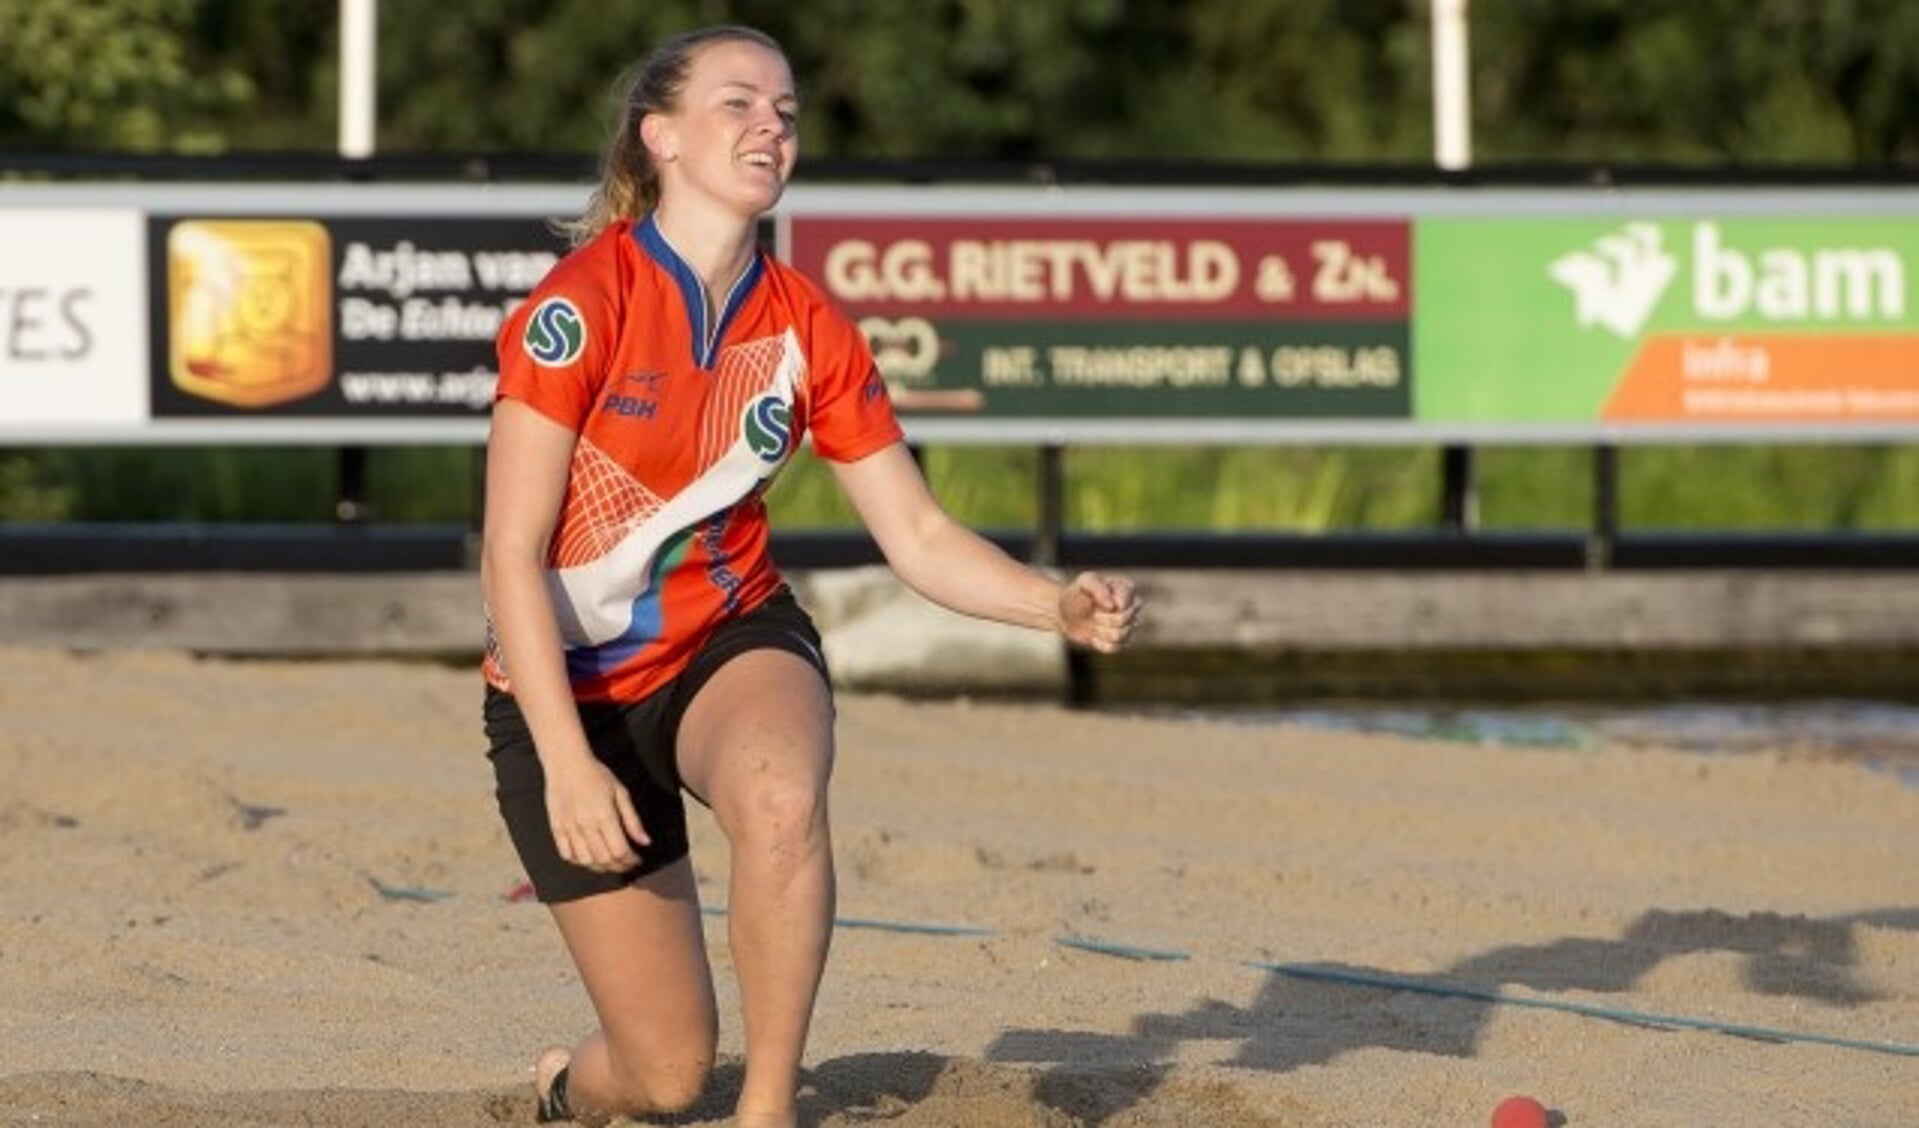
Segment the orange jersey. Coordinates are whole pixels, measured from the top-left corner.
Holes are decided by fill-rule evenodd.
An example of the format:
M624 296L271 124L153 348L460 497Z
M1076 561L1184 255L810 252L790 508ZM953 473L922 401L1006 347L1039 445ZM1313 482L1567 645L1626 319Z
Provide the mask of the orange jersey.
M636 701L675 677L721 620L752 609L778 588L762 493L809 431L817 454L838 461L855 461L903 437L862 334L803 276L761 251L710 318L704 287L650 219L615 224L561 261L503 325L497 341L500 375L497 396L520 400L579 435L548 556L547 575L576 699ZM510 691L508 674L489 628L484 674L492 684Z

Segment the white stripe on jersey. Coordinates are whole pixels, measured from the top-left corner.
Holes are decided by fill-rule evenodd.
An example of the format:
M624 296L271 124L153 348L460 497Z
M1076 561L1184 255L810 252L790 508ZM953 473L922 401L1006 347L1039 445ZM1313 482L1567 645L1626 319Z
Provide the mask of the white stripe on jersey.
M603 556L570 568L549 571L546 576L564 641L571 646L603 644L619 637L631 624L634 604L647 591L648 573L658 552L672 537L743 499L781 464L764 462L748 445L736 414L730 424L734 440L687 486L629 532L623 540ZM763 393L776 395L792 409L797 389L805 376L806 363L796 335L789 327L782 336L780 353ZM734 348L751 348L755 341Z

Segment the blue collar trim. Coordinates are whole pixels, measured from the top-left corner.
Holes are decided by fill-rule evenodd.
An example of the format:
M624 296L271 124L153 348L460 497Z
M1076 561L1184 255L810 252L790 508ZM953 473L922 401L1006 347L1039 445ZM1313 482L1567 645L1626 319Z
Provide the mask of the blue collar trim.
M756 249L746 268L728 293L715 323L708 326L706 292L698 275L658 229L653 217L649 216L632 226L633 235L640 248L672 276L679 289L692 333L694 363L701 369L712 369L717 362L717 355L730 323L751 294L764 272L763 254Z

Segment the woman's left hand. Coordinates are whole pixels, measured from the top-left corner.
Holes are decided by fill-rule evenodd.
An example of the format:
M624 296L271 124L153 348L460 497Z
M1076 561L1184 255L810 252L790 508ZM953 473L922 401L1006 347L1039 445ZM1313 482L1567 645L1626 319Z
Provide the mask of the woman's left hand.
M1061 590L1058 609L1059 629L1069 641L1105 653L1114 653L1126 644L1137 621L1141 606L1130 580L1084 571Z

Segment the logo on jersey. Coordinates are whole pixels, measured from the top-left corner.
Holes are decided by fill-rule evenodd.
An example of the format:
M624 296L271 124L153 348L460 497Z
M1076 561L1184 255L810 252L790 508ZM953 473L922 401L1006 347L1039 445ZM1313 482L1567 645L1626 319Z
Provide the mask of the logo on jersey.
M587 334L585 321L571 301L563 297L551 297L542 302L528 319L523 340L524 349L530 358L540 365L548 367L560 367L576 361L583 352Z
M658 392L666 377L665 372L653 371L621 374L617 385L601 399L598 410L602 413L644 422L655 419L659 407Z
M763 461L770 464L779 462L787 455L792 435L792 416L790 406L777 396L767 395L749 403L742 417L742 432L750 450Z

